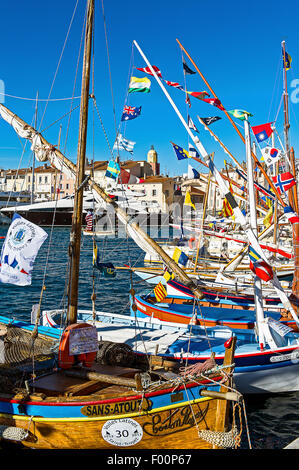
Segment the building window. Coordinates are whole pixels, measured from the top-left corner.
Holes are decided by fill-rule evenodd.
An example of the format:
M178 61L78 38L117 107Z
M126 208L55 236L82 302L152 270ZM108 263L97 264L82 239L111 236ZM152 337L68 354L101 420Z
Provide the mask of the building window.
M157 192L154 188L152 191L152 196L156 196Z
M39 176L39 183L42 183L42 178L43 177Z
M48 183L48 178L49 177L45 176L45 183Z
M67 182L66 184L66 188L68 191L69 187L69 184Z

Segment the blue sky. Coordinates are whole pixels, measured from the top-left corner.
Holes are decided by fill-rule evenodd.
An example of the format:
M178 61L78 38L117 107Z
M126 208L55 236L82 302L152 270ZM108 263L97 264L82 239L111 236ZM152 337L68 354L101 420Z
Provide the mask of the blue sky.
M113 95L111 89L101 0L96 0L94 91L99 112L105 129L104 133L97 113L90 102L89 137L87 156L96 160L109 160L111 156L105 135L112 147L127 95L128 83L133 67L144 67L145 63L132 43L136 40L152 64L160 68L165 79L184 84L181 54L176 38L180 40L227 109L241 108L252 112L251 125L257 125L274 120L277 114L282 92L281 41L286 40L287 50L293 60L288 76L289 94L297 91L290 84L299 77L298 59L299 55L298 38L299 5L294 1L285 2L282 7L278 2L202 1L152 1L145 3L134 0L128 2L117 0L104 1ZM49 96L60 56L77 0L49 1L28 0L24 2L1 2L2 28L1 69L0 79L4 82L6 94L26 98L35 98L36 94L43 100ZM142 106L141 116L125 124L125 137L136 142L133 159L144 159L152 144L157 150L162 172L172 175L186 173L187 164L176 160L170 140L187 149L188 135L157 84L152 77L151 93L147 94L136 93L130 94L128 103L132 106ZM228 159L208 133L201 128L196 116L222 116L211 128L240 162L245 159L245 147L222 111L191 97L191 108L186 108L184 92L166 87L185 118L189 114L200 130L200 138L209 153L215 150L215 161L218 167L222 167L224 158ZM49 102L41 101L38 106L38 127L52 144L57 144L61 124L61 150L75 162L76 155L79 113L77 109L71 116L69 131L67 117L52 125L58 119L70 110L70 100ZM86 1L79 0L72 25L51 93L51 99L66 98L80 95L81 61L75 89L74 83ZM0 124L0 168L26 167L31 162L31 153L28 145L20 163L23 144L10 126L1 119ZM4 104L30 124L34 121L35 101L5 97ZM290 103L291 145L298 148L298 139L299 103ZM187 90L201 91L207 88L197 74L187 76ZM283 137L283 115L281 107L277 122L277 131ZM120 159L127 159L129 154L122 151ZM133 75L140 77L145 75L135 69ZM79 105L79 99L74 99L74 106Z

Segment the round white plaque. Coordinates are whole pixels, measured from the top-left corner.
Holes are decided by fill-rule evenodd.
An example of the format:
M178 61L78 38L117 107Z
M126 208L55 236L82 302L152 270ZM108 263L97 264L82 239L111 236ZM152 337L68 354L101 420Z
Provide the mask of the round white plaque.
M113 445L118 446L125 447L134 445L138 443L142 439L143 435L143 431L139 423L132 419L128 418L123 418L125 419L110 420L106 422L103 426L102 431L102 436L105 441Z

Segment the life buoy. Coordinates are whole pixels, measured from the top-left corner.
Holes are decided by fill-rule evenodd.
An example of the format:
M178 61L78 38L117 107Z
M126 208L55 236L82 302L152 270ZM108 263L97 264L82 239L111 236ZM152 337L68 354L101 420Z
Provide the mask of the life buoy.
M82 363L86 367L91 367L97 355L97 351L87 353L83 353L78 355L69 355L70 334L71 330L81 328L94 328L93 326L87 323L78 323L68 326L63 332L59 346L58 357L58 364L60 368L65 369L71 368L75 363Z
M195 237L190 237L188 243L189 248L192 249L194 248Z

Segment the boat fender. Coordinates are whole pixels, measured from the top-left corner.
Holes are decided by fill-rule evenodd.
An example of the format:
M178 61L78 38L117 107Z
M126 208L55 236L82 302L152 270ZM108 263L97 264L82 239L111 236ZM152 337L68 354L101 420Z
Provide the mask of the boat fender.
M83 353L78 355L69 355L70 334L71 330L81 328L94 328L93 326L87 323L77 323L69 326L65 329L62 335L59 346L58 357L58 364L60 368L64 369L68 369L77 364L82 363L83 366L90 368L95 360L97 353L97 351L87 353Z
M196 237L190 237L188 243L189 248L192 249L194 248L195 238Z

